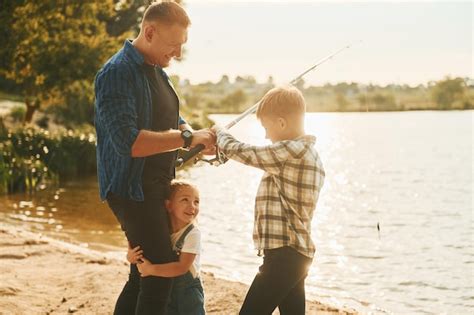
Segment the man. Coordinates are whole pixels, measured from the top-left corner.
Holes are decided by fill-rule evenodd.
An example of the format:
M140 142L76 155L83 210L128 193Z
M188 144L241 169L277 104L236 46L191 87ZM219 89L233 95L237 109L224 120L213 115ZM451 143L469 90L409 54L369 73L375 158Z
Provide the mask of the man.
M122 49L113 56L97 74L95 84L96 101L95 106L96 113L95 120L97 135L97 151L99 186L101 199L106 200L120 223L131 246L140 246L146 254L146 258L155 263L165 263L175 260L170 241L168 221L163 199L169 184L175 175L174 163L176 159L177 149L181 147L192 147L201 143L206 146L207 153L212 153L215 143L215 135L207 129L193 132L190 127L179 115L179 101L167 75L162 69L168 66L172 58L181 56L182 46L187 40L187 29L191 22L182 7L172 2L152 3L145 12L138 37L132 41L126 41ZM164 314L172 283L171 278L151 277L141 278L135 265L131 265L129 278L116 303L114 314Z

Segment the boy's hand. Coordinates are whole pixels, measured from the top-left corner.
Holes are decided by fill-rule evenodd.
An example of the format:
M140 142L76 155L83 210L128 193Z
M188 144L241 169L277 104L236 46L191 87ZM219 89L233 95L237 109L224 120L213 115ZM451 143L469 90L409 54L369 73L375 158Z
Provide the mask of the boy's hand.
M202 152L201 150L202 154L207 155L215 155L216 153L216 146L212 146L214 147L204 149Z
M215 134L217 134L218 131L224 130L224 128L220 126L216 125L214 125L211 127L211 131Z
M151 275L151 269L152 265L150 261L145 258L141 258L141 262L137 264L137 267L141 275L141 277L146 277Z
M140 249L140 246L138 246L132 249L129 244L129 246L127 254L127 260L132 264L137 264L141 262L143 258L143 250Z
M225 127L217 125L215 125L210 128L210 130L215 134L216 138L216 141L218 137L218 135L217 137L218 132L229 133L229 130Z

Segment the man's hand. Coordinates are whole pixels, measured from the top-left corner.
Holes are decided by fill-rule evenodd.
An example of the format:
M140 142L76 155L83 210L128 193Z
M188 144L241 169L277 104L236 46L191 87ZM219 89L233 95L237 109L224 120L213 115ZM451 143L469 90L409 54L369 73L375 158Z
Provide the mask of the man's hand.
M201 152L205 155L215 155L217 150L217 144L216 142L213 147L209 149L207 148ZM217 132L218 130L222 130L223 128L216 125L213 125L209 130L214 134L215 140L217 143Z
M216 138L215 134L211 129L205 128L207 129L201 129L193 132L193 139L191 144L191 148L197 146L195 145L201 144L205 145L205 149L202 152L207 155L211 155L215 154L215 150Z

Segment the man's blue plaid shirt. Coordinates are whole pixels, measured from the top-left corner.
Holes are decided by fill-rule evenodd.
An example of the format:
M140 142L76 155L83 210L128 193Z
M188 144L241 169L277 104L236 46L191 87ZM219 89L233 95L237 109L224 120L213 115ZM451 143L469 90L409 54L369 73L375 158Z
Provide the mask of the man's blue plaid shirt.
M97 161L100 198L105 201L108 192L112 192L124 198L139 201L143 200L144 196L141 182L145 158L132 158L131 153L132 146L141 130L151 129L151 121L152 103L150 87L142 67L145 61L143 55L134 47L130 41L126 40L122 49L109 59L97 74L95 81L95 124L97 135ZM178 125L186 123L180 116Z

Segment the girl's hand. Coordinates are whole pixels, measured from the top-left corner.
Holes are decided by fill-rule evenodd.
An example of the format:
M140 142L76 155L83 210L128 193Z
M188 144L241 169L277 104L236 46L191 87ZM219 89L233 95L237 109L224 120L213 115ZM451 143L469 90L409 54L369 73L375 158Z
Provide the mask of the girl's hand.
M146 277L152 275L151 273L152 263L148 260L146 258L142 257L141 260L141 262L137 264L137 267L141 275L141 277Z
M133 249L129 246L127 254L127 260L132 264L136 264L140 263L143 258L143 250L140 249L140 246L138 246L134 248Z

